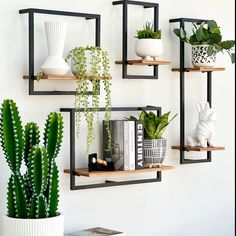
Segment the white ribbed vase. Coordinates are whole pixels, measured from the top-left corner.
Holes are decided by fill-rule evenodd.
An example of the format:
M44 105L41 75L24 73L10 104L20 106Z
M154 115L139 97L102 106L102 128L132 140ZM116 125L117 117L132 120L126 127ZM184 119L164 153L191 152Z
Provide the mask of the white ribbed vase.
M68 24L66 22L48 21L50 22L45 22L45 28L47 40L48 50L48 57L44 63L41 68L44 74L49 75L56 75L63 76L67 74L69 70L69 66L68 65L65 61L63 57L63 53L66 35L67 29Z
M64 234L64 217L61 213L60 215L55 217L42 219L18 219L12 218L5 216L3 216L2 227L2 231L3 235L0 236L63 236Z

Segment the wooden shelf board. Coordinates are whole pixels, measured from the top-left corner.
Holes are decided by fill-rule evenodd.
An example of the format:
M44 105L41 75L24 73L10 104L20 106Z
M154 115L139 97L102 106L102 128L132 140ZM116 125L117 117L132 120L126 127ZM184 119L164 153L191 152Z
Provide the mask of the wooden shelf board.
M90 177L103 176L111 176L129 174L147 173L150 172L159 172L161 171L174 169L174 166L164 166L163 164L163 166L155 168L147 168L138 170L124 171L97 171L89 172L87 168L77 168L75 171L75 175L80 176ZM70 173L70 170L65 168L64 173Z
M41 78L41 79L46 80L76 80L76 77L73 75L62 76L48 75L43 75ZM93 77L92 76L88 76L88 80L93 80ZM99 77L96 79L100 80L104 80L104 77ZM29 79L29 76L23 76L23 79ZM110 80L111 78L112 80L112 77L108 77L110 78L106 78ZM37 79L36 76L34 77L35 81Z
M184 150L187 151L200 151L198 152L205 151L212 151L225 150L225 147L216 146L214 147L206 147L194 146L196 147L189 146L185 146ZM172 149L179 150L180 150L180 146L172 146Z
M166 60L157 60L159 61L151 60L128 60L127 63L129 65L151 65L149 66L154 65L166 65L171 64L171 62ZM121 64L124 62L121 60L119 61L115 61L115 64Z
M224 71L225 69L226 68L220 67L212 67L214 68L202 67L198 68L194 67L188 67L183 69L185 70L183 71L188 72L205 72L220 71ZM180 72L180 68L172 68L172 71L176 72Z

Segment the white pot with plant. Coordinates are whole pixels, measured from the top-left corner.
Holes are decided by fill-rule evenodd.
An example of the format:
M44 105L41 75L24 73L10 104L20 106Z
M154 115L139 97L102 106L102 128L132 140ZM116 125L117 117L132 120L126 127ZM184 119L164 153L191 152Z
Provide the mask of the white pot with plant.
M160 56L163 52L163 45L161 37L161 30L154 30L154 28L152 24L148 22L147 22L144 28L140 30L137 31L137 37L136 35L137 40L135 46L135 50L136 54L144 60L158 60Z
M194 33L188 38L186 31L182 28L178 29L174 29L174 33L184 42L188 43L192 45L192 62L193 66L198 68L201 67L214 67L216 60L216 56L218 52L222 52L226 51L229 55L232 63L235 63L235 52L234 54L235 40L228 40L222 41L222 37L221 33L220 28L214 20L211 20L206 23L203 23L198 26L194 22L192 32Z
M0 136L2 148L11 171L11 175L8 183L7 204L8 214L2 218L2 236L64 236L64 216L58 212L59 191L58 168L55 161L60 149L63 135L63 122L61 114L56 112L50 113L46 121L43 140L44 140L43 146L40 146L40 139L39 128L37 124L32 122L26 124L25 128L23 128L18 109L13 100L4 100L1 108L0 121ZM22 168L23 161L26 167L26 171L22 173Z
M139 116L138 121L142 121L144 126L144 166L149 168L161 166L166 156L167 142L167 138L166 140L163 136L163 132L164 134L166 128L170 123L177 115L178 114L174 115L170 120L169 118L170 112L166 113L162 116L158 116L152 112L149 112L149 113L144 110L143 109ZM138 120L132 116L128 119L133 120Z
M69 69L68 65L63 57L63 53L66 36L67 28L68 25L67 22L49 21L45 23L45 28L47 40L48 50L48 56L44 63L41 67L43 74L47 75L51 75L64 76L68 73Z
M109 62L108 53L100 47L92 46L86 47L77 47L71 50L66 58L67 62L70 59L73 65L72 70L76 77L77 84L75 100L76 120L77 133L77 137L79 137L80 126L81 116L81 108L83 108L87 124L87 152L89 152L91 145L94 140L95 136L94 131L94 126L95 114L99 111L100 98L101 80L103 84L103 89L105 93L105 125L108 137L109 137L108 143L109 145L108 150L110 147L110 134L109 123L111 115L111 76L109 72L110 68ZM92 94L88 95L89 90Z

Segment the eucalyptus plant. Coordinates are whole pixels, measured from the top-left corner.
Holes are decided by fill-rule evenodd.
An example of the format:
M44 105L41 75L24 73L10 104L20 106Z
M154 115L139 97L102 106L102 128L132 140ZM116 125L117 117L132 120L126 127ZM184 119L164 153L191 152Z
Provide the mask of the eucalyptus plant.
M75 100L76 121L77 133L78 138L80 133L81 113L81 109L84 109L85 119L86 119L88 131L87 132L87 152L89 152L92 143L95 137L94 126L95 115L99 112L100 94L100 81L104 82L103 83L103 87L105 92L105 121L106 131L108 135L108 149L110 149L111 142L111 138L109 126L109 121L111 117L111 87L110 76L109 72L110 68L109 62L108 53L100 47L92 46L85 47L76 47L70 51L66 58L67 62L70 58L75 68L75 73L77 80L77 84ZM91 96L87 93L92 85ZM86 52L88 52L90 56L90 62L88 60ZM91 72L88 71L88 67L91 67Z
M25 127L23 127L20 115L17 106L13 100L4 100L0 110L0 141L6 159L11 171L11 175L8 184L7 202L8 216L14 218L32 219L41 218L53 217L58 215L59 189L59 183L58 168L55 161L61 146L63 134L63 122L61 114L54 112L49 114L46 121L43 138L43 146L40 146L40 137L39 126L33 122L27 123ZM22 167L23 162L26 167L26 172L22 173Z
M226 51L229 55L232 63L235 63L235 52L234 54L235 41L233 40L227 40L223 41L221 32L220 28L214 20L211 20L206 23L204 21L202 24L198 25L194 23L193 22L192 35L188 36L186 31L182 28L178 28L174 29L174 34L178 37L183 41L192 45L209 45L207 53L209 57L210 56L215 52L217 53Z
M136 38L141 39L151 38L154 39L161 39L161 30L154 30L154 27L152 23L148 22L147 21L145 25L144 25L143 29L139 30L137 30L137 34Z

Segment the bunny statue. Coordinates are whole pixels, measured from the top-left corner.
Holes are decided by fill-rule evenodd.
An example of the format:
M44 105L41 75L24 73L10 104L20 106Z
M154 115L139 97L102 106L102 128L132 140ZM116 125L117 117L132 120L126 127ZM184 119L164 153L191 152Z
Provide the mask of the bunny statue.
M210 106L208 102L206 102L204 109L200 103L197 104L197 108L199 115L199 120L196 126L196 127L188 137L187 140L188 145L192 146L196 146L207 147L208 143L209 145L210 146L214 146L214 123L217 119L217 117L214 110L210 108Z

